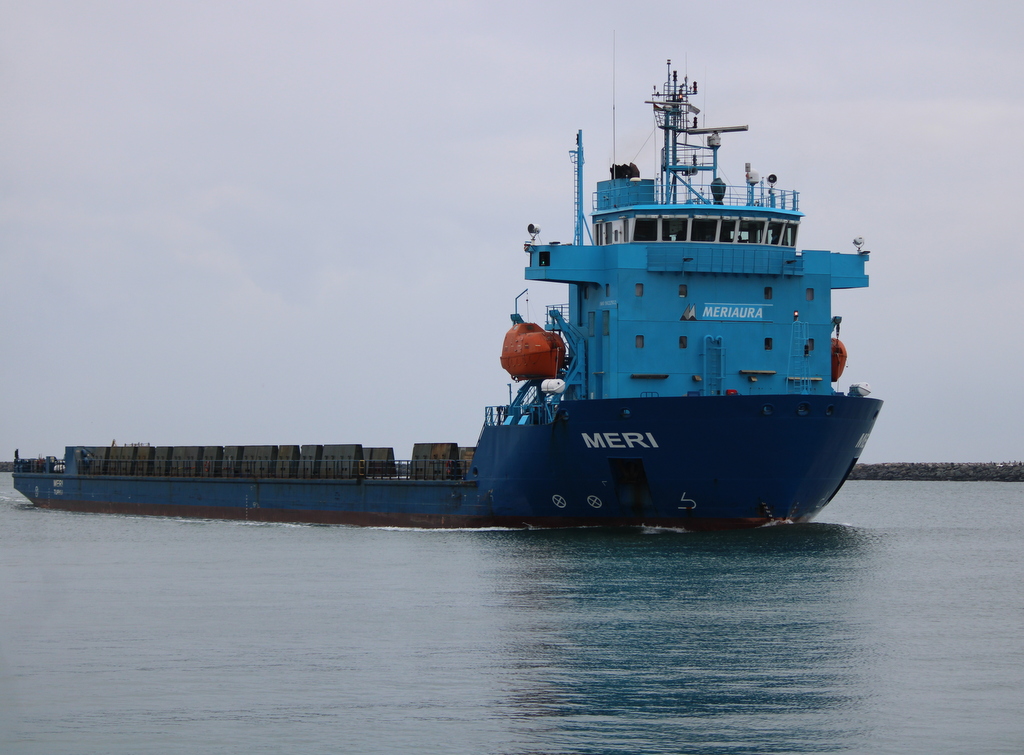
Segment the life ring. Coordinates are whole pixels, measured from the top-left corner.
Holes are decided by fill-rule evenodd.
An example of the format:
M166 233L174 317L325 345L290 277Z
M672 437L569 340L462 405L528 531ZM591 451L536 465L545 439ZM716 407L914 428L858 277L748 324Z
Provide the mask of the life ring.
M845 370L847 359L847 351L845 345L837 338L831 338L832 346L831 377L832 382L838 381Z

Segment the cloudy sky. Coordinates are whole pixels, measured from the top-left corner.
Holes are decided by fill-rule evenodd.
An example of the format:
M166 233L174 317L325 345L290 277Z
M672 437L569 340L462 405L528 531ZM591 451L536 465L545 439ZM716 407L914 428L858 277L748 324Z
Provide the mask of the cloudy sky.
M578 128L585 131L588 187L604 176L613 155L652 175L656 159L647 94L664 80L666 58L700 82L703 113L716 124L749 123L751 132L731 136L723 149L725 179L739 184L745 161L801 193L802 247L852 251L851 238L866 237L872 287L835 294L851 358L844 382L867 381L886 404L863 461L1014 460L1024 458L1022 190L1024 171L1024 12L1017 3L856 3L514 2L189 2L3 1L0 6L0 457L61 453L67 444L360 443L393 446L402 459L422 440L475 444L485 405L507 401L509 381L497 362L513 299L523 288L525 226L539 223L545 240L572 240L572 168L568 158ZM531 284L530 314L567 299L562 286Z

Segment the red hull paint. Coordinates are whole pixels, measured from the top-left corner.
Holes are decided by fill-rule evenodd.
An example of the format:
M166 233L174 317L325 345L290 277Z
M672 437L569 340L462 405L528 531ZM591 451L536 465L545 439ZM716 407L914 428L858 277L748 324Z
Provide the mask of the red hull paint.
M683 526L677 518L647 518L611 517L604 519L568 517L523 517L444 515L301 510L289 509L222 507L214 506L185 506L64 500L58 504L50 499L30 499L36 507L75 512L210 519L219 519L274 523L296 523L388 527L414 527L428 529L455 529L496 527L518 529L541 529L595 527L656 527L702 531L755 528L772 522L767 517L733 519L692 517Z

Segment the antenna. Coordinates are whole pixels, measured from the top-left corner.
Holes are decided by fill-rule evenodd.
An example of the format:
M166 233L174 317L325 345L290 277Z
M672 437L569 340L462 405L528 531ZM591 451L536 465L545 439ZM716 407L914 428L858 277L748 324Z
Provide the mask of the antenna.
M698 95L698 83L685 76L680 82L677 71L672 70L671 60L667 60L667 79L661 92L656 87L648 103L654 106L655 125L664 132L661 167L662 176L661 201L666 204L677 203L677 190L683 190L687 198L705 202L707 198L693 184L693 177L706 170L712 174L712 191L715 185L725 186L718 176L718 149L721 145L721 132L747 131L748 126L698 127L701 110L690 101ZM706 146L690 142L688 136L707 135ZM711 152L710 158L704 150Z
M613 154L612 161L612 165L616 165L616 33L613 29L612 64L612 150Z

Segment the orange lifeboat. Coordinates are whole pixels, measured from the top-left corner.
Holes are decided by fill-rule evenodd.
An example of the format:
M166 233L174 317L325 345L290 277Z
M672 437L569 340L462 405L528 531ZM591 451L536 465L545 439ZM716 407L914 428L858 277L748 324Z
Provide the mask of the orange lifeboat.
M832 382L838 381L845 369L847 358L847 351L845 345L837 338L832 338L832 354L831 377Z
M534 323L518 322L506 333L500 360L502 366L515 380L555 378L565 363L566 347L560 336Z

